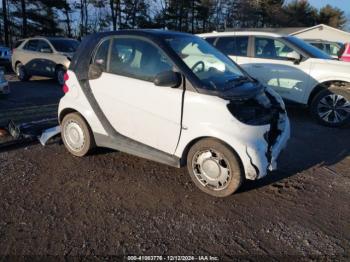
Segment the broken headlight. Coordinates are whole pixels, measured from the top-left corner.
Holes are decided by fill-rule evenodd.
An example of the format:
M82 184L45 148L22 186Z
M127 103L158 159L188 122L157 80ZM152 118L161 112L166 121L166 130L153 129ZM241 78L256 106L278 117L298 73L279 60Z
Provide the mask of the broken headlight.
M230 101L227 107L231 114L241 122L248 125L267 125L273 123L274 119L278 119L279 112L281 108L277 104L275 100L273 99L271 95L263 91L253 98L247 100L239 101Z

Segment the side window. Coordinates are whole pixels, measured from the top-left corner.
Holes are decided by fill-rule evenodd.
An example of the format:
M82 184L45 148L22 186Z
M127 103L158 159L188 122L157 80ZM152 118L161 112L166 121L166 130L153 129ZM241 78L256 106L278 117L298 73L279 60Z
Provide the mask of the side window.
M239 56L247 56L248 52L248 47L249 37L245 36L241 36L237 37L223 37L218 39L216 46L219 50L228 55Z
M247 56L248 54L248 47L249 37L236 37L235 45L236 47L236 56Z
M235 38L231 37L222 37L220 38L219 38L216 44L216 48L220 50L223 53L227 55L234 55L235 53Z
M153 81L156 75L162 72L172 70L172 64L159 48L148 42L142 40L129 38L130 39L123 38L121 39L114 39L112 45L109 72L115 74L135 78L147 81Z
M255 57L260 58L275 59L288 60L287 57L288 54L294 51L294 50L285 44L281 41L273 39L267 38L261 38L257 37L256 39L255 37Z
M340 47L338 45L334 44L330 44L330 54L333 56L338 56L339 50L340 52Z
M324 50L324 47L322 43L312 43L310 44L317 48L321 50Z
M214 43L216 39L217 38L212 37L210 38L205 38L206 41L212 45L214 45Z
M44 53L52 53L52 49L48 43L46 41L42 40L38 40L38 51Z
M103 70L103 71L107 71L107 61L110 43L111 40L108 39L101 43L96 52L93 60L92 63L98 64L102 66Z
M40 41L36 40L30 40L24 45L23 49L30 51L38 51L38 42Z

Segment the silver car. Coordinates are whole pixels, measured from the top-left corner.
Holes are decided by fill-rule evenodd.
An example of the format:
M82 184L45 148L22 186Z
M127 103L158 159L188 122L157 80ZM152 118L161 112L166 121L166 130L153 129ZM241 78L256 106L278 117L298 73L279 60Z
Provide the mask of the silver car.
M28 39L20 40L13 51L12 58L12 67L21 81L26 81L30 79L30 77L35 75L55 78L62 86L64 83L64 75L70 63L71 59L79 44L77 40L65 38L49 37L36 37Z

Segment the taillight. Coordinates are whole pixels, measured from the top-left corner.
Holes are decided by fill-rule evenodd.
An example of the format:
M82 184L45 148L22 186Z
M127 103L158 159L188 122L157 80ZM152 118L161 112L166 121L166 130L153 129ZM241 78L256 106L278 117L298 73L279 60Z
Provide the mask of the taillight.
M69 89L69 88L65 83L63 86L63 91L64 93L68 93Z
M69 80L69 76L66 72L64 75L64 80L65 82L63 86L63 91L64 93L68 93L69 92L69 88L66 83L67 80Z
M69 76L68 73L65 73L64 76L64 81L65 81L69 80Z

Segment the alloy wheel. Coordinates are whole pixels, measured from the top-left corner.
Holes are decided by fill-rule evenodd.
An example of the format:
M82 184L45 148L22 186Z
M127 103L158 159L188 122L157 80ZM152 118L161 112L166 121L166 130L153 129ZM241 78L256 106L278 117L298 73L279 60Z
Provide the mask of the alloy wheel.
M350 117L350 102L346 98L341 95L337 94L331 94L324 97L319 101L318 108L317 107L319 117L324 121L328 123L335 124L341 123L342 122Z

